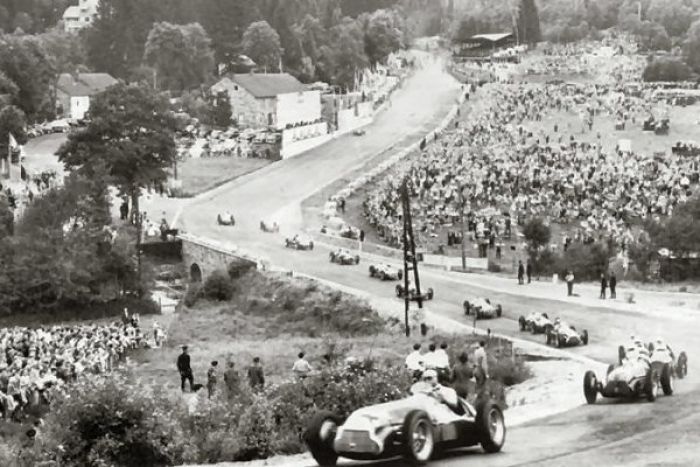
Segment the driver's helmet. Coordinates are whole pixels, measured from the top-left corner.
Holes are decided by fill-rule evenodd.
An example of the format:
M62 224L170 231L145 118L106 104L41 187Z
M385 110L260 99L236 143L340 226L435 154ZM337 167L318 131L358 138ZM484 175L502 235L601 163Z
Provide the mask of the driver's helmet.
M635 339L634 344L637 348L642 349L644 348L644 345L641 339Z
M654 346L655 350L657 349L661 350L665 350L666 349L666 345L663 340L660 337L656 339Z
M429 383L436 384L438 380L438 375L436 370L432 369L427 369L422 375L421 380Z

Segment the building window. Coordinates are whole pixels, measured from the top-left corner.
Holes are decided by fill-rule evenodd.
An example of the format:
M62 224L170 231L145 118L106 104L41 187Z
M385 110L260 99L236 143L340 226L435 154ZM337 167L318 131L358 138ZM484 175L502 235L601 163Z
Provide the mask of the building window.
M234 90L237 91L239 90L239 87L236 85L234 85Z

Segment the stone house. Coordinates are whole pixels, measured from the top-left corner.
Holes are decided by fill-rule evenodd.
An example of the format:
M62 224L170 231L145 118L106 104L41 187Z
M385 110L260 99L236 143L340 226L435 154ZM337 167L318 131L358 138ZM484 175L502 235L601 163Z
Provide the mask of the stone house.
M99 93L118 82L117 80L110 75L105 73L78 73L74 74L64 73L59 76L56 86L56 98L57 114L65 118L69 118L78 120L83 119L90 106L90 98L94 95Z

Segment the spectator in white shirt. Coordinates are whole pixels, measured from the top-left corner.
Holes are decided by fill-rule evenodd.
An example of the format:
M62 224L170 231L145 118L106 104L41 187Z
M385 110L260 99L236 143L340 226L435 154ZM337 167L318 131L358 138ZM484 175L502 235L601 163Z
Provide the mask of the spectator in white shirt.
M413 351L406 357L405 362L407 370L410 372L414 379L418 379L422 373L424 369L424 358L420 351L421 347L421 344L417 343L413 345Z
M436 345L431 343L429 346L429 351L423 356L423 360L425 369L436 369L439 361L436 351Z
M294 364L292 370L296 377L300 379L304 379L312 372L312 368L308 361L303 357L305 356L304 352L299 352L297 361Z

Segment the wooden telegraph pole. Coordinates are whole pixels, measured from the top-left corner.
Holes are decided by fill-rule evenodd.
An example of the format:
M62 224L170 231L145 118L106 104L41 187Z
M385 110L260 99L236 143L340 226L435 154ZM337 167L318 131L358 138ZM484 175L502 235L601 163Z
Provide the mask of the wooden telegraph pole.
M405 320L405 333L408 338L410 334L409 312L411 299L409 292L410 284L409 273L413 272L416 296L419 309L423 309L423 300L421 292L417 260L415 248L415 242L410 205L410 193L408 183L408 177L403 182L401 188L401 195L403 211L403 254L404 258Z

